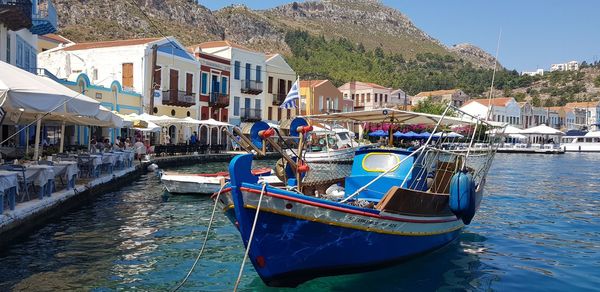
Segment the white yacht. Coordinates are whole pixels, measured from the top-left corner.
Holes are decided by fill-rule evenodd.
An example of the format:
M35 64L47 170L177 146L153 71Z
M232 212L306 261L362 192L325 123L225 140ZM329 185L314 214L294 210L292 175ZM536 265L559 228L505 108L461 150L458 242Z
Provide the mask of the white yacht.
M355 152L358 148L365 145L359 145L354 139L354 133L342 127L334 127L330 129L315 127L314 130L307 140L306 151L303 155L304 160L307 162L319 163L330 162L350 162L353 160ZM288 154L293 155L292 151L288 149Z
M600 131L595 131L593 132L589 132L582 136L563 136L561 140L561 147L567 152L600 152Z

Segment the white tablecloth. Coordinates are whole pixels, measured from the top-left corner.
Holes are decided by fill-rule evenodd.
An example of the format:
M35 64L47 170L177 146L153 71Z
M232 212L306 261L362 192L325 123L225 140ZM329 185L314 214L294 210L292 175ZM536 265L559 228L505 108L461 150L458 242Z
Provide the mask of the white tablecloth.
M78 174L79 170L77 166L77 162L73 161L62 161L58 162L55 162L53 168L54 166L55 175L57 176L61 176L67 179L68 180L72 178L73 176Z
M102 158L102 164L108 164L115 165L117 161L117 155L113 153L103 153Z
M0 170L0 191L3 191L13 187L18 187L18 176L17 172L11 171Z
M32 181L36 186L45 186L50 179L54 179L55 175L53 168L53 166L45 165L30 165L26 166L25 175L28 181ZM23 172L17 172L20 177Z
M103 156L98 154L91 154L90 156L92 159L92 163L95 168L103 163Z

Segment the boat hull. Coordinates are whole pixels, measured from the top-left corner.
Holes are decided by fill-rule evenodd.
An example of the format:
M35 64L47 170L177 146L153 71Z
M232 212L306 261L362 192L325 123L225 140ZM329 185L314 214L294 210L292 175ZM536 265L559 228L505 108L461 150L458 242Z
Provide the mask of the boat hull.
M562 144L564 151L569 152L600 152L600 143L565 143L567 144Z
M307 152L302 154L305 161L311 163L341 162L350 162L353 160L355 152L358 148L344 148L346 149L330 150L331 151ZM288 155L292 155L292 151L288 151Z
M161 177L161 181L169 193L178 194L212 194L220 190L220 181L224 177L206 177L190 175L171 175L165 174Z
M249 253L249 257L262 280L269 286L293 287L308 280L318 277L370 271L434 250L447 244L457 238L463 226L462 222L455 217L428 217L402 216L389 214L383 215L371 209L364 209L313 198L290 195L281 190L268 188L268 192L264 194L254 235ZM221 205L230 219L239 229L244 243L247 247L261 188L247 186L240 188L234 187L228 190L220 200Z

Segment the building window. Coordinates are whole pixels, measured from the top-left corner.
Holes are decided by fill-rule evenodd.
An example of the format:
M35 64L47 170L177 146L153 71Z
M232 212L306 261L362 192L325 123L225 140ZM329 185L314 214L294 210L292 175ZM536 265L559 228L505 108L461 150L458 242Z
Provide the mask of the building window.
M235 116L239 116L240 114L240 97L236 96L234 98L234 110L233 115Z
M378 95L376 92L374 95L374 102L377 103L378 101Z
M208 93L208 73L204 72L202 72L201 77L201 94L203 95L207 95Z
M273 108L272 107L268 107L268 120L272 120L272 112Z
M234 64L234 79L236 80L240 80L240 66L241 66L239 61L235 61Z
M273 93L273 78L274 77L270 76L268 78L268 93Z
M191 112L189 111L188 110L186 114L188 118L189 117L191 116Z
M324 107L323 104L324 99L323 96L319 96L319 100L318 103L319 107L319 111L322 112Z
M78 84L79 90L80 93L84 93L85 91L85 85L83 80L79 80Z
M153 108L153 113L156 114L158 113L158 108L156 107Z
M98 92L96 92L95 97L97 99L102 99L102 93Z
M256 66L256 81L261 82L262 78L261 76L262 74L262 67L260 66Z
M255 102L255 109L260 110L261 108L261 101L260 99L256 99Z
M171 111L171 115L174 116L176 115L176 112L173 108Z
M133 63L123 63L122 66L122 85L125 87L133 88Z
M250 63L246 63L245 66L245 80L251 80L250 75L251 77L251 65Z
M193 93L193 74L189 73L186 73L186 95L192 95Z
M222 77L221 80L221 93L223 94L227 94L228 92L228 78L226 77Z
M389 102L388 101L388 96L386 93L385 98L385 103Z
M288 80L287 83L288 87L287 85L288 91L291 89L292 85L292 81Z
M154 75L154 89L156 90L160 90L162 83L162 70L160 66L156 66L155 68Z
M6 50L7 58L6 56L7 63L9 63L10 65L11 59L11 37L9 33L7 32L6 40L7 48L6 46Z

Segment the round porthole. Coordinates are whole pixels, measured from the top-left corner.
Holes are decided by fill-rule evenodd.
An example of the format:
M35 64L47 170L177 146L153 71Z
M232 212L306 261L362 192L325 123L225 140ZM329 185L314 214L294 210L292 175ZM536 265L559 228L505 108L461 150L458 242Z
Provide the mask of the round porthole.
M190 117L191 115L190 111L187 111L187 117Z
M175 109L171 110L171 115L174 116L176 115L176 111L174 110Z
M153 113L156 113L154 114L158 113L158 108L156 107L153 108Z

